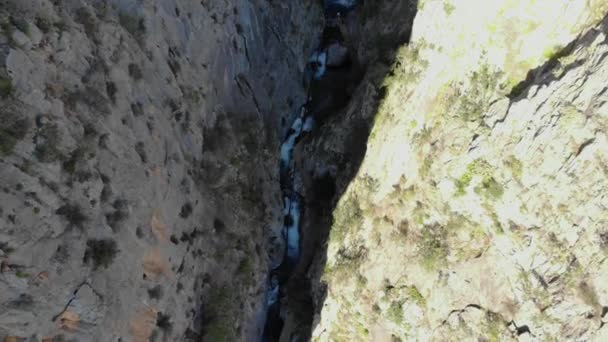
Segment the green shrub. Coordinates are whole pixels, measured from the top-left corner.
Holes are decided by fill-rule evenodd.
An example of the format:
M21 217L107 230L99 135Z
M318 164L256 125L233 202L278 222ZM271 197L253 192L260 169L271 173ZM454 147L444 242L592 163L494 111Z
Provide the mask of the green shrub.
M20 118L18 114L8 111L0 112L0 155L7 155L11 153L15 145L25 137L30 126L29 121L24 118Z
M446 244L446 233L444 228L438 225L433 226L425 226L422 233L422 240L420 244L420 255L422 259L422 266L429 271L434 270L445 264L448 253L448 247Z
M64 216L66 220L71 224L69 225L75 226L81 229L85 228L84 227L84 222L88 221L88 217L82 213L82 209L76 204L65 204L56 210L56 215Z
M401 301L393 301L387 310L387 311L386 315L389 320L399 325L401 325L403 320L403 312L402 308L403 302Z
M187 218L192 214L193 210L192 204L189 202L187 202L181 207L179 215L181 218L185 219Z
M359 274L359 269L366 257L367 251L365 248L361 247L353 251L342 249L339 251L336 257L337 260L333 266L326 265L322 277L323 281L327 283L331 281L338 283L349 281L354 277L357 277L356 281L360 282L367 281L364 277Z
M49 33L52 27L52 24L50 20L46 18L42 17L36 17L35 21L35 25L44 33Z
M229 291L226 287L214 287L210 292L206 307L209 311L207 314L207 322L204 322L204 341L225 342L233 341L233 330L230 323L233 322L234 304Z
M342 201L335 210L333 216L333 222L330 233L330 241L339 241L343 239L349 231L360 229L363 219L363 214L356 196L349 194L347 198Z
M443 4L443 8L447 15L448 16L450 16L453 12L455 10L455 6L448 0L445 0Z
M496 71L491 71L489 66L484 63L481 68L473 73L467 86L466 91L459 96L459 102L457 110L457 115L465 121L476 121L481 119L486 111L488 110L492 97L496 95L497 88L499 84L500 72Z
M13 88L11 79L9 77L1 76L0 77L0 98L8 98L13 92Z
M584 281L579 283L577 289L577 293L582 300L589 306L595 309L601 308L597 294L593 286L588 283Z
M157 317L156 326L158 327L165 332L169 332L172 330L173 326L172 322L170 320L170 316L161 312L158 312Z
M80 160L84 159L86 154L86 149L82 147L80 147L76 149L70 154L70 158L62 163L63 170L72 175L74 174L76 170L77 164Z
M18 278L29 278L31 275L30 274L20 270L17 270L15 274Z
M475 188L475 192L478 194L485 195L487 198L496 200L502 197L504 190L503 186L494 179L494 178L490 176L488 177L484 177L480 185Z
M56 28L60 34L64 32L66 30L67 26L67 24L62 20L56 22L54 22L53 25Z
M8 43L11 48L18 48L17 44L13 38L14 28L14 26L10 20L6 19L5 19L1 21L0 22L0 32L7 37Z
M58 149L58 145L60 141L60 135L59 128L54 124L50 124L45 126L37 132L36 137L36 145L35 149L34 154L39 161L47 163L56 161L63 158L62 153Z
M489 342L496 342L500 341L501 321L502 321L499 315L495 313L488 311L486 314L486 321L487 325L486 328Z
M5 19L0 22L0 29L2 33L3 34L9 39L11 39L11 37L14 31L14 28L10 22L6 19Z
M521 181L522 176L523 172L523 163L519 160L513 156L511 157L505 161L505 163L510 169L513 176L516 180Z
M420 306L425 306L426 304L426 300L424 297L415 286L410 286L407 291L410 298L414 301Z
M241 262L239 265L238 270L239 273L245 275L250 275L254 270L254 266L250 258L249 257L245 257Z
M123 210L116 210L112 212L105 215L106 219L106 221L112 230L113 232L117 232L119 230L121 223L125 221L129 216L128 212Z
M1 242L0 240L0 250L6 255L10 254L10 253L14 252L14 248L9 246L10 245L6 242Z
M242 279L244 285L248 287L252 285L254 282L254 264L251 259L251 257L246 256L240 263L238 268L237 271L239 275Z
M97 30L97 26L96 19L84 6L76 11L75 21L83 26L88 37L93 38Z
M143 78L143 74L140 68L137 64L131 63L130 65L129 63L128 69L129 75L135 80L139 80Z
M135 38L141 38L146 31L146 29L143 18L139 17L129 14L125 13L121 13L119 16L119 22L121 26Z
M142 163L147 163L148 159L146 151L144 142L140 141L136 143L134 148L135 148L136 153L138 154Z
M118 251L116 242L112 239L89 239L87 242L87 248L83 259L85 263L93 262L93 268L96 269L103 266L105 268L111 265Z
M455 181L456 189L456 196L461 196L466 193L466 189L470 184L474 176L480 176L482 180L481 184L475 188L475 193L485 195L491 199L497 199L501 197L504 192L503 186L495 180L492 174L493 169L485 160L478 159L468 165L466 171L460 178Z
M156 285L156 286L147 290L148 294L151 299L157 299L155 300L161 299L163 295L163 291L161 285Z

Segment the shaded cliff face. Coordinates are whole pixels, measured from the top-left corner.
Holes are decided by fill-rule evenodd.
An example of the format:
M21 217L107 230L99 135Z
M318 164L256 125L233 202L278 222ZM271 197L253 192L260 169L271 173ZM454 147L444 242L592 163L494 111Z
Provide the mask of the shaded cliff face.
M305 96L300 76L319 30L322 13L318 2L299 1L288 5L263 1L151 1L28 1L2 1L0 8L0 175L2 189L0 196L0 337L138 341L153 340L254 340L261 333L268 267L282 258L283 244L279 236L282 223L278 161L279 140Z
M331 226L327 246L322 246L308 275L312 282L317 310L313 340L369 340L373 341L474 339L497 340L607 339L608 329L605 324L608 303L606 217L608 179L606 145L607 22L602 20L608 9L606 1L419 1L411 43L397 50L394 63L380 83L367 82L375 72L372 66L349 106L340 115L342 120L331 122L322 129L333 134L320 134L304 153L317 155L316 163L308 163L309 170L334 170L337 195L328 202L338 204L326 220ZM361 164L353 163L353 131L342 128L374 120ZM318 185L312 178L311 189Z

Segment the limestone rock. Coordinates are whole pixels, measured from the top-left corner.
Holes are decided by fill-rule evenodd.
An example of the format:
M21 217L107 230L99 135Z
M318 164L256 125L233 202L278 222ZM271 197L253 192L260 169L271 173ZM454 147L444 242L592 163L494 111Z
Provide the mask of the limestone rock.
M606 266L606 190L608 186L606 135L608 112L606 93L608 70L606 37L608 5L605 1L518 1L430 1L419 1L410 44L396 48L390 72L372 64L348 107L324 128L333 134L317 136L305 154L324 167L336 166L336 208L327 220L330 228L327 249L322 248L308 274L311 279L321 279L313 291L317 311L313 339L326 342L339 339L384 341L405 340L602 340L608 298L604 270ZM362 164L353 161L353 143L344 127L353 127L360 121L373 123L368 139L363 132ZM374 59L360 42L358 54ZM374 23L374 12L365 12L368 23ZM302 167L316 169L311 162ZM521 27L533 22L528 31ZM531 12L544 14L527 17Z
M60 2L44 0L8 0L0 6L0 244L0 339L104 341L191 340L255 340L263 326L266 278L270 265L283 257L276 241L282 225L278 167L279 138L286 130L280 121L292 119L306 95L298 78L308 59L302 51L311 51L322 19L321 4L306 2L285 6L265 1L142 1ZM274 246L269 256L266 246Z

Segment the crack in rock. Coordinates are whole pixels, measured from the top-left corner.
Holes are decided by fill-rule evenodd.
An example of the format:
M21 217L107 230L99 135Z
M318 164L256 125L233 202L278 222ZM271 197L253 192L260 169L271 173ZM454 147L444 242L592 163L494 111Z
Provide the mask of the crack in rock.
M71 304L77 297L77 295L81 288L86 285L87 286L91 289L94 294L101 300L103 300L103 295L96 291L89 282L85 280L85 281L81 282L72 293L72 295L62 310L51 319L52 322L55 322L63 313L67 311L67 310Z

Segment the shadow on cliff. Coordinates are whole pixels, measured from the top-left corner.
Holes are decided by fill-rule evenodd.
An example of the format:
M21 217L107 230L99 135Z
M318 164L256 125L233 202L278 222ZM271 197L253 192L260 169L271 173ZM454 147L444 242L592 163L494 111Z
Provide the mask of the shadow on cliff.
M608 32L608 16L606 14L596 28L591 29L581 34L575 39L565 46L554 52L546 62L539 66L528 71L526 78L513 87L510 93L506 96L513 101L527 96L533 85L539 86L546 85L558 80L570 70L574 69L582 65L585 61L579 59L569 64L563 66L563 70L557 74L551 72L556 70L558 66L562 65L562 59L573 54L581 44L590 44L603 32Z
M322 123L315 133L304 141L301 154L305 154L309 159L302 162L301 172L305 189L305 205L301 260L287 285L289 307L294 325L282 332L281 341L289 341L294 334L309 341L313 327L318 323L319 315L326 297L327 290L322 278L327 255L327 242L332 224L332 214L339 200L358 171L366 152L368 138L373 124L374 116L384 96L383 80L390 74L399 47L410 42L411 30L417 9L417 0L403 0L399 1L381 0L372 2L363 0L347 20L346 45L357 53L356 65L351 76L356 82L349 93L349 83L334 82L328 89L312 89L313 109L320 92L337 90L339 103L315 116Z

